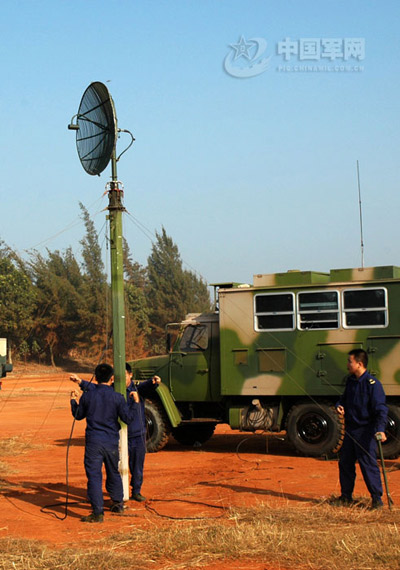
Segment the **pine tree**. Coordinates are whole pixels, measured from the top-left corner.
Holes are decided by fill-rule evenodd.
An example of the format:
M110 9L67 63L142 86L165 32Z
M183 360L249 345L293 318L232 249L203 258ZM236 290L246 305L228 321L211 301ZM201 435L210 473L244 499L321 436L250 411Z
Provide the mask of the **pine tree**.
M144 289L146 284L146 268L142 266L137 262L133 261L128 242L123 237L123 247L124 269L124 277L127 282L134 283L138 288Z
M151 254L148 259L147 273L148 277L147 293L152 331L152 338L154 351L162 351L160 339L164 336L165 324L172 322L180 322L188 312L202 312L210 309L210 301L206 284L195 276L194 273L183 270L178 247L162 228L161 234L156 233L156 241L153 245Z
M126 355L127 359L139 358L146 355L148 351L148 335L150 331L149 324L149 311L145 294L146 276L146 269L137 262L134 262L127 241L123 239L124 261L125 291L126 335Z
M56 356L67 357L69 352L76 344L81 332L80 313L84 300L81 294L81 288L83 281L78 265L70 248L63 255L59 251L49 252L47 259L36 252L32 254L30 266L32 278L35 284L37 293L37 307L35 317L35 341L40 346L47 347L51 364L55 365Z
M104 342L109 325L110 316L107 312L107 301L108 287L97 232L87 210L82 203L79 203L81 209L86 231L85 237L79 242L82 246L83 270L83 275L82 294L84 299L84 303L80 312L82 326L85 336L84 340L87 345L92 345L97 352Z
M164 226L160 234L156 232L156 242L153 244L152 251L148 259L147 271L148 273L148 284L147 293L150 310L150 317L152 326L161 334L165 326L169 322L179 322L185 315L185 283L184 274L182 268L182 263L178 249L171 238L167 235Z
M196 274L190 271L184 271L184 275L186 283L186 312L192 312L197 313L206 312L211 310L210 297L207 285L203 279L196 276Z

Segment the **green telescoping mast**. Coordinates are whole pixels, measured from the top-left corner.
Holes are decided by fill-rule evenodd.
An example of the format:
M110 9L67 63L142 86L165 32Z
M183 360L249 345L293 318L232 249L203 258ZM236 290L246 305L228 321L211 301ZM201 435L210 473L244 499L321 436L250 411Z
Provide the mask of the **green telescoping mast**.
M125 366L125 315L123 265L123 240L122 213L125 209L123 205L123 187L117 176L117 163L121 155L130 147L134 140L132 134L126 130L118 129L114 103L106 86L99 82L94 82L87 88L82 97L78 112L71 121L68 128L76 131L76 141L78 154L84 170L90 175L99 175L106 167L111 159L112 171L111 182L106 183L109 198L108 213L110 228L112 316L112 325L114 376L114 389L126 397ZM126 424L122 424L120 434L120 468L124 490L124 501L129 499L127 428ZM117 159L116 152L116 140L119 132L126 132L132 137L129 145Z

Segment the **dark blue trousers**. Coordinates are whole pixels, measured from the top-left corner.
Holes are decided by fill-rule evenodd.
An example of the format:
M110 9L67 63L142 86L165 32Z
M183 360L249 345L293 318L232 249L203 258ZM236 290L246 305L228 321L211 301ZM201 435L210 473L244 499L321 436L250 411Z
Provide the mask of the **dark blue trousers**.
M141 435L128 438L129 467L131 476L130 484L131 484L133 494L140 494L143 481L143 473L146 448L145 435Z
M87 479L87 495L94 514L99 514L103 513L104 507L102 484L102 466L104 462L106 473L106 489L113 502L118 503L123 503L123 489L122 480L118 469L119 455L118 444L104 444L96 442L86 442L85 449L84 463Z
M358 460L365 483L372 498L379 500L382 495L382 485L380 472L377 461L377 443L370 428L359 428L359 429L347 431L340 451L339 466L339 473L342 497L344 496L351 499L354 488L356 476L356 469L355 465Z

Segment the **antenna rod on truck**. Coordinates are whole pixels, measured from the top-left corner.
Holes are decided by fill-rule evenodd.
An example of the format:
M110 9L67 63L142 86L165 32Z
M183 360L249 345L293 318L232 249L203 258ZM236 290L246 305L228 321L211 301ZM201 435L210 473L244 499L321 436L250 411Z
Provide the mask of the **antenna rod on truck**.
M361 247L361 269L364 269L364 250L363 233L362 214L361 193L360 183L359 166L359 162L357 159L357 172L358 184L359 206L360 225Z

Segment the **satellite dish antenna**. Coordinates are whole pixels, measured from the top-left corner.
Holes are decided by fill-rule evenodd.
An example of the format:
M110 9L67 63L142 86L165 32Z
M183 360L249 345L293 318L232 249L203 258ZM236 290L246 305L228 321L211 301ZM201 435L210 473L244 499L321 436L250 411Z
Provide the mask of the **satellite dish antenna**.
M78 154L82 165L86 172L91 175L100 175L107 166L115 149L117 134L117 122L114 104L107 87L103 83L97 82L93 82L85 91L82 97L77 115L76 132L76 142Z
M125 209L122 202L123 194L123 184L118 181L116 164L119 159L130 147L135 139L129 130L118 129L114 103L107 87L102 82L95 82L90 84L83 94L77 113L72 119L68 126L70 130L76 131L76 143L79 159L85 171L91 175L100 175L111 161L112 169L111 181L106 186L109 197L108 216L110 224L111 282L113 337L114 384L115 390L126 396L125 369L125 308L124 297L122 213ZM121 451L121 472L124 489L124 499L129 500L128 467L127 428L123 426L120 431ZM116 158L116 145L118 132L125 132L131 135L131 141L127 148Z

